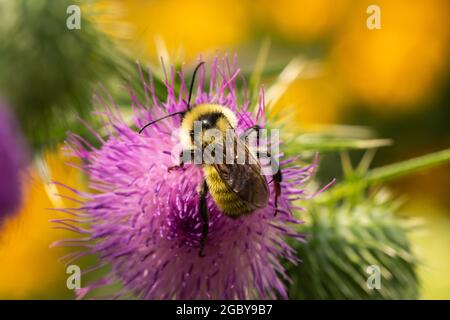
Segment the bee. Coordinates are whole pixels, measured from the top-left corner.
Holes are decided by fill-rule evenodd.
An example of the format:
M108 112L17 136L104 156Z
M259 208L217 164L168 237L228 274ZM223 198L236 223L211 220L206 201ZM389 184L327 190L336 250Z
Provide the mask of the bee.
M203 257L209 229L209 217L206 197L208 193L223 214L232 218L236 218L253 213L257 209L264 208L268 205L270 194L268 183L262 172L261 166L258 160L258 150L255 155L244 142L242 137L255 129L259 140L259 126L254 126L247 129L242 136L238 135L235 130L237 126L237 117L231 109L223 105L206 103L190 106L193 85L197 71L205 62L201 62L195 69L190 87L186 110L170 114L147 124L138 132L140 133L147 127L156 122L175 115L181 115L181 122L180 139L183 149L180 155L179 164L168 168L169 171L184 167L183 155L188 154L195 157L196 152L201 152L213 143L221 143L226 139L232 143L233 149L225 148L225 152L232 152L231 157L232 161L214 163L201 163L204 177L198 188L199 200L199 211L202 221L199 256ZM273 177L275 196L274 200L276 216L278 209L278 199L281 193L281 186L282 178L281 171L277 170ZM218 142L213 139L207 138L206 131L214 128L221 136ZM238 161L239 157L237 150L243 150L244 161ZM201 123L201 130L194 130L195 123Z

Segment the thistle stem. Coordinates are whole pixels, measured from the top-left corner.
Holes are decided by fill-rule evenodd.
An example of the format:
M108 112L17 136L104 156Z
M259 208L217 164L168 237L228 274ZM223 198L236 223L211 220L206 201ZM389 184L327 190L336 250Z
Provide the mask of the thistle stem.
M348 195L359 191L372 185L386 182L423 170L440 165L445 163L450 162L450 149L446 149L441 151L429 154L411 159L373 169L358 177L348 181L345 181L331 188L316 199L316 203L324 203L337 200Z
M293 144L288 148L287 148L290 153L298 154L299 152L306 151L329 152L357 149L372 149L390 145L392 144L392 140L388 139L362 139L340 138L332 138L330 139L305 139L300 142Z

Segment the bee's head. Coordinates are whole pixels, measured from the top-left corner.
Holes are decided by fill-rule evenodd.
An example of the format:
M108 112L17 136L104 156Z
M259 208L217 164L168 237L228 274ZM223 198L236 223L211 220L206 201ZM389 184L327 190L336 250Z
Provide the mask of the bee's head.
M225 138L227 130L236 128L237 120L235 114L228 108L224 106L213 104L201 104L194 107L184 115L181 126L180 139L185 148L192 148L196 145L205 146L215 141L219 138Z

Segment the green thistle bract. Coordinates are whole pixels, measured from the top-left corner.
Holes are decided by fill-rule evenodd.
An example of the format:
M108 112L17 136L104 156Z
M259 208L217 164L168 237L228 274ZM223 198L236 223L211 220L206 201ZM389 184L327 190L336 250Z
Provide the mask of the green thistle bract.
M348 199L338 206L331 204L318 206L314 205L309 208L310 218L301 228L301 232L306 234L307 244L296 244L297 252L303 263L290 268L289 273L293 278L294 282L290 287L289 297L292 299L418 299L418 280L416 272L417 261L411 250L407 234L410 229L406 221L402 220L394 215L399 202L389 199L384 192L379 192L373 196L354 202ZM371 274L367 272L367 268L374 265L381 269L381 289L368 289L367 281Z

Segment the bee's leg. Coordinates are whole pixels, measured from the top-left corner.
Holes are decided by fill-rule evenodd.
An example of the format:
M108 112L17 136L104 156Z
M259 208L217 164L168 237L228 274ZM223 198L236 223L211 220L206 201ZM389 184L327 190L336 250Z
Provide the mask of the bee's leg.
M275 211L274 216L276 216L278 212L278 199L281 194L281 189L282 175L280 167L277 172L273 175L274 186L275 192L275 196L274 201Z
M259 146L259 130L262 128L259 125L255 125L245 130L245 132L241 134L241 138L245 137L253 131L256 131L256 138L258 148Z
M179 158L179 164L177 165L171 166L167 169L169 172L175 170L179 169L184 168L184 164L183 157L184 153L191 153L191 159L193 159L194 155L194 150L184 150L180 153Z
M273 176L272 175L274 184L275 196L274 201L275 211L274 215L276 216L278 212L278 199L281 194L281 190L282 174L278 164L277 165L278 170ZM256 137L257 139L257 145L258 149L256 153L259 160L261 157L261 153L259 150L259 130L262 128L258 125L255 125L250 128L246 130L242 136L249 134L249 132L255 130L257 135ZM266 152L266 156L270 158L271 158L271 156L270 152ZM275 162L277 160L271 159Z
M247 147L249 147L247 139L248 135L253 131L257 132L256 133L256 153L259 154L259 150L260 134L259 130L262 128L257 124L245 130L239 137L241 139L243 139ZM258 156L259 158L259 155Z
M200 248L199 255L200 257L204 257L205 255L203 251L205 246L209 229L209 218L207 204L206 197L208 190L208 186L205 179L202 181L199 191L200 198L199 205L199 210L202 220L202 232L200 242Z
M248 134L252 131L256 131L259 136L259 129L261 129L261 127L260 126L256 124L256 125L253 126L245 130L245 132L241 135L244 136Z
M276 173L272 175L272 177L274 184L275 197L274 200L275 211L274 215L276 216L278 212L278 199L281 194L281 187L282 177L281 168L280 168L278 163L275 163L277 168L277 172ZM258 159L260 159L262 155L260 151L257 151L257 155ZM272 158L270 152L266 152L265 156ZM271 160L277 162L275 161L277 160L273 159Z

